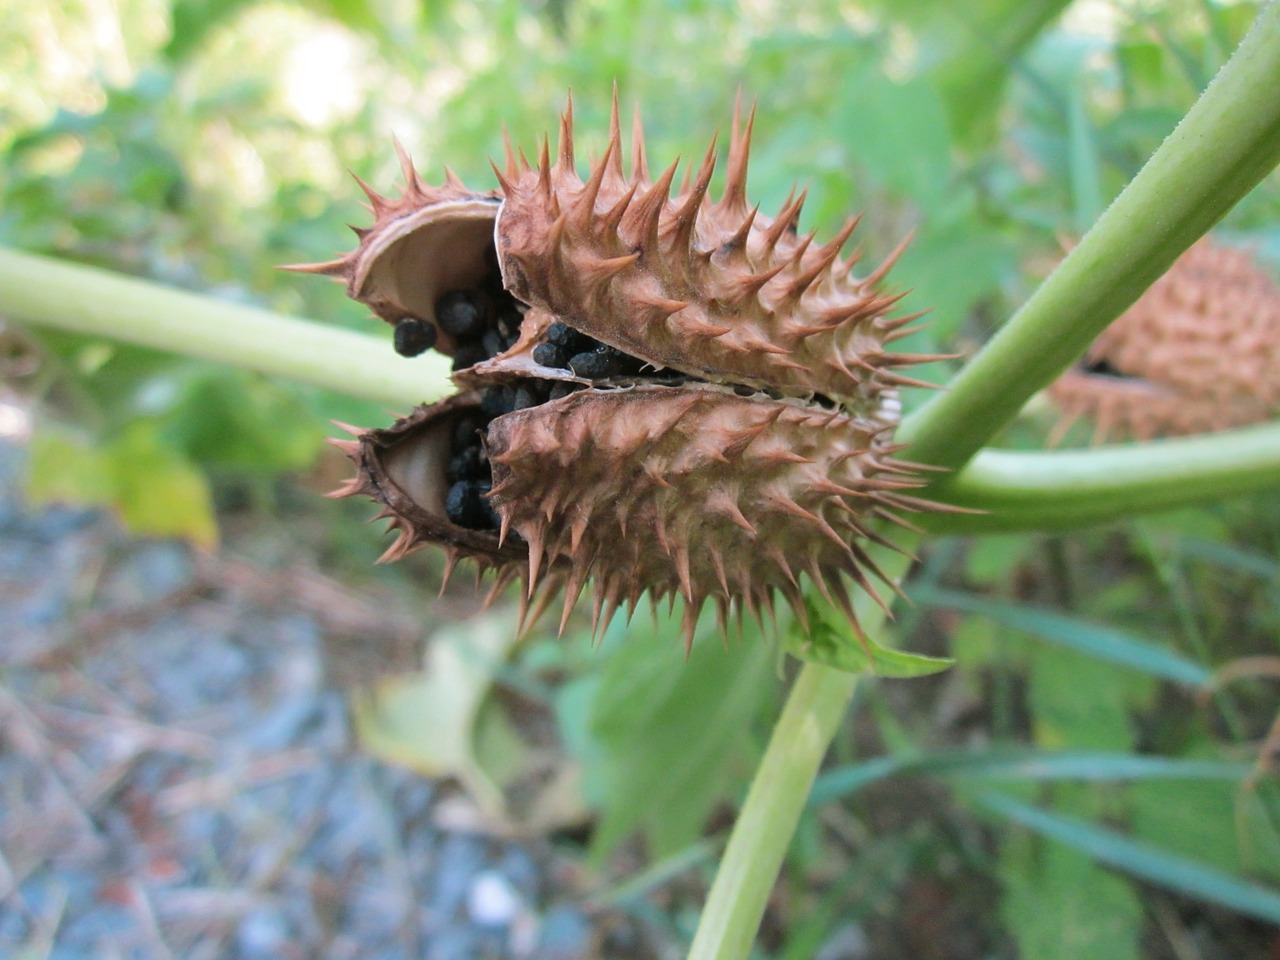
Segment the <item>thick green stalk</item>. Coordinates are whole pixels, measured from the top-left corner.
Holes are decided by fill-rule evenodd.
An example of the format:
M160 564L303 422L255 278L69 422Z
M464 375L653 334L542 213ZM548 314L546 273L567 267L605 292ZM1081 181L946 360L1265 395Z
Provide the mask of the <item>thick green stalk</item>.
M1077 246L1023 306L950 383L944 392L904 422L898 438L911 444L912 460L956 468L965 463L1041 389L1084 352L1091 341L1202 235L1280 163L1280 1L1264 6L1245 40L1175 130Z
M798 675L752 783L722 859L689 954L689 960L729 960L748 956L784 857L822 761L843 718L859 676L808 663ZM872 636L881 633L886 614L862 593L854 600L861 626ZM895 579L905 574L909 561L906 556L875 547L875 559Z
M384 339L181 292L99 270L0 248L0 318L128 341L141 346L215 360L305 382L402 408L441 396L448 384L442 358L406 360L395 356ZM1040 452L982 451L964 470L929 492L939 501L986 511L985 515L943 514L924 517L925 524L937 532L989 532L999 530L1065 528L1270 488L1280 483L1280 427L1274 424L1208 436L1083 451Z
M930 496L948 503L984 511L979 514L933 514L923 518L924 525L934 532L981 533L1023 530L1069 529L1149 512L1197 504L1280 487L1280 421L1209 435L1089 449L1048 452L981 451L960 473L930 490Z
M322 324L286 317L268 311L220 301L101 270L0 248L0 317L21 324L44 326L122 341L276 375L400 407L441 397L449 388L447 359L436 353L409 360L396 357L385 340Z

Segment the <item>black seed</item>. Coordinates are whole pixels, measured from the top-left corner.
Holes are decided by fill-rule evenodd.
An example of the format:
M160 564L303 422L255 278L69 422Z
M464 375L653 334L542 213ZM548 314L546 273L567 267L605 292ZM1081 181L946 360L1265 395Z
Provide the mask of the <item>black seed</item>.
M484 526L494 529L499 529L501 525L501 518L488 499L481 498L481 508L484 521ZM510 530L508 536L511 536Z
M577 332L563 322L555 322L547 329L546 340L550 343L562 347L569 347L574 345L579 336Z
M1117 378L1125 378L1128 376L1118 369L1107 360L1100 358L1087 363L1084 367L1085 372L1093 375Z
M481 342L487 356L492 357L496 356L504 351L507 345L504 338L498 329L494 328L487 331L484 335Z
M482 336L488 326L488 321L490 301L486 294L478 290L457 290L448 292L438 299L435 306L437 322L446 333L458 339L477 339Z
M484 425L484 420L479 416L473 413L468 413L461 416L455 423L452 436L452 449L459 450L479 444L478 432Z
M487 390L482 394L481 405L482 411L491 418L500 416L512 411L514 402L515 392L511 387L494 387Z
M455 351L452 367L454 371L468 368L489 358L481 343L460 343Z
M733 388L736 395L743 397L748 397L754 395L756 392L755 388L748 386L738 385Z
M458 450L450 459L446 467L446 478L451 483L455 483L460 480L487 478L489 474L489 468L479 445L475 445Z
M562 381L558 381L552 387L548 397L548 401L554 401L575 392L582 387L582 385L570 382Z
M560 369L564 369L566 365L566 359L564 351L557 345L550 343L543 343L534 348L532 356L535 363L545 367Z
M544 402L545 392L540 383L535 382L520 385L515 391L513 399L513 410L519 410L536 406Z
M483 496L491 489L491 482L477 480L460 480L451 486L446 496L445 511L448 518L457 525L473 529L481 529L490 526L489 517L492 511Z
M415 318L407 318L397 323L394 329L394 350L403 357L415 357L430 349L437 343L437 331L433 325L423 320Z
M611 372L612 364L607 353L596 350L589 352L579 353L570 358L569 366L575 375L590 379L596 379L605 377Z

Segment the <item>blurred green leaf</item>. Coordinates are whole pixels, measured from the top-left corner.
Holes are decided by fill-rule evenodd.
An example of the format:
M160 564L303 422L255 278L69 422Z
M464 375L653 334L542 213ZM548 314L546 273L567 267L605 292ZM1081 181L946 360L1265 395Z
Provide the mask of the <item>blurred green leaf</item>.
M110 456L106 451L51 425L44 425L34 433L29 446L25 494L35 504L59 503L86 506L107 506L111 504L114 490L108 480L112 473Z
M376 756L431 777L456 777L485 811L494 817L505 817L506 809L500 786L481 759L481 732L487 734L487 746L509 762L520 753L510 743L515 734L508 728L500 731L481 722L482 710L502 662L514 641L514 626L506 617L488 616L437 630L430 639L423 673L383 678L374 689L352 696L353 720L363 748Z
M910 756L880 758L830 770L818 777L809 803L816 806L849 795L887 777L904 775L937 777L949 781L1038 783L1049 782L1090 782L1103 783L1183 781L1219 781L1233 786L1242 783L1253 769L1246 763L1150 756L1131 753L1074 750L1054 751L1037 748L1000 747L978 750L956 750Z
M1040 645L1028 659L1029 670L1027 698L1032 714L1032 728L1036 744L1049 749L1076 747L1119 751L1131 747L1133 734L1129 721L1130 707L1138 698L1147 699L1155 692L1155 685L1146 677L1115 670L1112 663L1078 651ZM1081 697L1080 690L1089 690L1089 697Z
M964 611L988 617L1002 625L1101 660L1126 666L1156 677L1187 685L1204 686L1212 679L1211 670L1151 642L1121 631L1044 609L989 600L974 595L934 588L923 588L912 592L912 599L923 605Z
M194 465L160 442L156 425L140 422L127 430L122 437L108 448L111 461L114 490L113 500L126 527L143 536L182 537L203 548L211 549L217 545L217 525L207 481Z
M908 3L882 1L877 4L886 16L906 22L915 29L929 73L944 98L958 141L974 148L989 142L996 133L996 116L1009 75L1028 46L1050 25L1069 4L1069 0L983 0L960 5L937 0L914 0Z
M320 448L324 434L322 422L285 391L258 376L242 372L204 371L184 383L166 427L165 438L194 460L210 467L233 468L243 472L271 473L307 467Z
M1250 870L1280 881L1280 832L1263 818L1249 819L1247 829L1240 815L1247 790L1257 790L1257 785L1203 782L1182 784L1176 791L1136 783L1129 793L1134 835L1173 853L1191 857L1229 872L1240 873Z
M905 652L880 645L871 637L861 637L849 622L845 614L811 591L806 601L810 624L807 631L796 621L783 636L783 648L798 659L853 673L868 673L884 677L905 678L924 676L943 671L953 665L953 660Z
M950 143L947 116L929 81L916 77L898 83L884 75L877 64L863 64L852 69L843 80L841 96L837 102L832 133L844 144L850 158L886 187L916 201L924 210L939 206L951 184Z
M742 639L726 649L709 629L700 631L687 657L671 638L679 635L678 620L662 615L653 629L634 626L620 632L620 641L612 649L594 693L589 727L598 748L597 766L588 772L589 789L604 799L601 819L592 840L592 857L597 863L631 834L640 830L648 840L651 856L662 857L684 849L696 839L715 804L733 798L761 752L752 728L773 698L777 685L772 675L773 651L755 629L745 629Z
M970 193L962 190L958 199L954 195L946 209L930 211L890 277L910 286L910 292L903 304L904 310L928 310L922 321L934 342L949 342L962 330L976 308L998 294L1004 280L1014 274L1017 261L1016 250L1001 228L991 225L979 216Z
M1018 944L1022 956L1046 960L1138 960L1143 911L1131 884L1097 867L1087 856L1067 847L1053 845L1040 851L1028 843L1009 842L1004 845L1000 874L1005 892L1000 912Z
M45 428L32 439L26 494L36 504L58 502L84 506L102 506L112 508L126 528L139 536L180 537L209 550L217 545L218 536L211 495L205 478L191 463L160 443L155 423L140 420L128 428L118 439L100 446L66 432Z
M1069 163L1076 234L1082 235L1097 219L1104 208L1100 164L1095 136L1088 114L1082 83L1070 93L1067 103L1068 112Z

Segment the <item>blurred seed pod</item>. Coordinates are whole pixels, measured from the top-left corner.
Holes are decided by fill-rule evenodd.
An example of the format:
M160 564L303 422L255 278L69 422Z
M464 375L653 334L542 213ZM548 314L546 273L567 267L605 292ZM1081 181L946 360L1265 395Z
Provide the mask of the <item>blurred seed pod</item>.
M1268 420L1280 409L1280 289L1247 252L1218 245L1206 238L1193 246L1093 343L1081 364L1067 371L1047 390L1061 417L1049 440L1055 445L1078 419L1094 423L1093 443L1122 438L1142 439L1210 432Z

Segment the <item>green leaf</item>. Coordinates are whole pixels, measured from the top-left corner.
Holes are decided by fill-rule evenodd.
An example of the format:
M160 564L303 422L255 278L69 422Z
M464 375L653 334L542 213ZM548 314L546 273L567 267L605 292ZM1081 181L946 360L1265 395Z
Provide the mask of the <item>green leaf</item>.
M313 460L321 446L324 433L321 421L307 410L290 392L258 375L240 371L209 370L185 383L173 414L168 419L164 435L194 460L211 467L233 468L243 472L270 473L304 468Z
M1083 77L1080 82L1073 87L1068 99L1068 161L1072 195L1074 224L1077 234L1083 234L1096 221L1104 206L1101 182L1101 168L1095 134L1086 109Z
M161 443L154 423L140 420L109 444L97 446L53 426L43 428L33 437L27 479L27 495L36 504L57 502L113 508L126 528L137 535L184 538L201 547L211 549L217 545L218 534L211 494L203 474L177 452Z
M977 798L980 804L1001 817L1081 852L1101 863L1162 887L1183 893L1271 923L1280 923L1280 891L1228 874L1202 863L1171 854L1150 845L1080 820L1059 815L998 793L986 793Z
M211 549L217 545L218 533L209 486L202 473L178 453L160 442L158 432L153 424L141 423L129 430L109 448L112 463L113 499L123 523L135 534L164 537L184 537L200 547Z
M1005 892L1001 905L1002 918L1019 945L1021 955L1038 960L1137 960L1143 910L1131 884L1099 868L1085 855L1060 845L1038 850L1037 845L1014 840L1003 844L1000 873Z
M1257 788L1222 782L1203 781L1180 785L1176 792L1156 784L1136 784L1129 793L1134 833L1143 839L1175 853L1205 861L1220 869L1236 873L1251 868L1280 881L1280 835L1272 824L1259 817L1245 819L1240 816L1248 790Z
M1075 747L1119 751L1131 747L1133 734L1129 720L1129 707L1136 700L1146 700L1158 686L1148 678L1116 670L1112 664L1074 650L1037 645L1028 658L1029 673L1027 697L1036 744L1049 749ZM1082 689L1090 692L1088 696L1081 696Z
M900 83L889 79L877 64L867 64L849 72L833 120L838 141L846 144L852 161L861 165L880 183L926 208L939 205L950 186L950 141L947 116L929 81L916 77Z
M86 506L106 506L112 502L113 489L103 480L111 475L110 458L107 452L51 424L45 424L34 432L29 446L25 495L35 505L58 503Z
M986 222L974 205L974 199L970 191L963 191L951 207L940 213L935 211L922 223L892 276L910 278L911 291L903 303L903 310L929 310L925 322L929 335L937 342L945 342L961 330L976 306L991 299L1005 279L1017 271L1017 249L1006 235Z
M708 630L700 631L688 655L671 637L679 634L678 621L664 615L653 630L631 625L611 653L595 692L589 725L596 746L595 765L587 774L595 795L602 798L602 817L592 843L592 857L597 863L637 829L647 837L652 855L659 858L685 848L697 838L709 813L718 803L734 797L759 755L759 745L751 735L754 722L767 709L778 686L771 673L772 650L755 629L745 629L742 641L727 648Z
M427 648L425 669L422 673L384 678L372 691L358 691L353 695L352 706L356 731L365 750L387 761L410 768L430 777L456 777L474 800L491 815L504 816L505 804L500 787L479 757L480 736L488 737L488 746L510 757L506 741L511 733L481 722L482 710L504 657L514 641L515 630L505 617L489 616L442 628L433 634Z
M886 16L913 24L922 58L944 101L958 140L971 147L982 146L998 133L995 121L1011 71L1038 35L1057 18L1070 0L978 0L960 5L939 0L914 0L906 2L879 2Z
M1029 634L1047 642L1081 652L1098 659L1132 668L1156 677L1191 686L1205 686L1213 678L1211 670L1149 641L1119 630L1041 608L989 600L970 594L933 588L921 588L912 591L912 599L923 605L977 613L1005 626Z
M808 632L797 621L783 635L783 648L798 659L853 673L866 673L895 678L910 678L938 673L952 665L954 660L910 653L882 646L872 637L860 637L843 613L820 597L810 596L806 601L810 624Z

